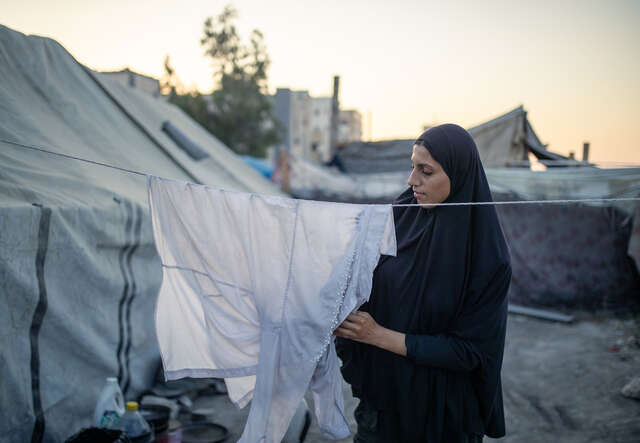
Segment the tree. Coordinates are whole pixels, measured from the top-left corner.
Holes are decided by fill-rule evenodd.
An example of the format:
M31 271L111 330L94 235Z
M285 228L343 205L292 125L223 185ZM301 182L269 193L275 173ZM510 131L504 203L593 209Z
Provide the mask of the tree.
M266 148L279 142L281 129L273 113L272 103L267 94L267 71L271 61L267 53L262 33L256 29L252 31L248 45L244 44L233 22L238 12L229 4L215 19L208 17L204 24L204 34L200 43L205 49L205 53L212 61L217 88L212 95L213 107L212 132L238 153L264 157L266 153Z
M280 142L282 129L274 115L272 103L267 94L267 73L270 63L262 33L256 29L252 31L248 45L244 44L233 22L238 12L229 4L216 18L208 17L204 23L203 36L200 42L205 49L205 55L211 59L214 70L213 75L216 82L216 87L208 104L207 98L196 91L186 91L177 77L168 56L165 59L165 74L161 83L163 92L169 94L169 101L180 107L188 114L233 150L238 153L261 157L265 156L267 148Z

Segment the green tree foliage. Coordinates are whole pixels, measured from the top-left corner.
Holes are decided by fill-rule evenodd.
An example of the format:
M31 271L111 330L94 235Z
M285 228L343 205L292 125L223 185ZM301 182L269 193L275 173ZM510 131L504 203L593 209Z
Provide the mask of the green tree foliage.
M213 93L209 105L204 96L195 91L185 92L167 58L165 62L165 76L163 80L163 88L170 96L170 101L179 106L228 146L238 153L264 157L266 153L266 148L280 142L280 126L274 116L272 103L267 94L267 73L270 63L262 34L257 30L252 31L248 44L244 44L233 22L237 15L236 9L227 5L220 15L214 18L208 17L204 23L203 36L200 43L205 48L205 55L211 59L217 88Z

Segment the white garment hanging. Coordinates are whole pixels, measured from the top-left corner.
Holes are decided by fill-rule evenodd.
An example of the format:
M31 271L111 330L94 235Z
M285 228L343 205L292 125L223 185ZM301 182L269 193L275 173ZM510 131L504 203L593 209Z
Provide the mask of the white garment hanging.
M163 263L163 280L157 301L156 328L166 379L186 377L224 377L232 400L241 407L253 400L241 442L279 442L307 388L313 392L316 416L326 437L336 439L348 437L349 431L343 411L342 381L332 335L333 329L369 298L373 271L381 254L396 255L396 245L391 205L360 205L307 201L235 192L148 176L149 202L156 246Z

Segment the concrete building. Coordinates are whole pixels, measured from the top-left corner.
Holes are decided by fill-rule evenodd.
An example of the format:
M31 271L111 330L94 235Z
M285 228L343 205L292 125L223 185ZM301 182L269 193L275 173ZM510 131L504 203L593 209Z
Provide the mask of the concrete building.
M336 148L362 140L362 126L360 113L356 110L339 110L338 93L339 77L334 77L334 97L311 97L307 90L295 91L288 88L278 88L274 98L274 108L276 117L284 129L282 148L296 156L317 162L327 162L331 160Z
M281 147L294 155L306 158L310 158L310 154L311 144L310 140L311 132L311 124L312 102L307 90L293 91L287 88L278 88L274 97L274 111L277 119L283 127L283 141Z
M320 162L326 162L330 160L331 156L331 139L330 141L331 125L332 97L314 97L312 101L311 128L311 159Z
M360 112L354 109L352 110L340 110L339 117L338 132L337 147L345 146L352 143L358 142L362 140L362 120Z

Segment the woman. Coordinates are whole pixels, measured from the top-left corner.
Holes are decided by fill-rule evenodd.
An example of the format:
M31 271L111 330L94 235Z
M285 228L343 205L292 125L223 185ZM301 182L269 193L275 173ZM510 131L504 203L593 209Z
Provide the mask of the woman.
M419 203L422 207L394 207L398 252L396 257L382 256L374 275L370 300L357 312L349 316L334 332L338 337L338 352L343 362L342 373L360 402L355 414L359 426L354 442L479 442L483 435L499 437L505 434L500 372L503 354L507 312L507 293L511 276L509 253L493 205L435 206L428 203L491 202L489 188L476 146L470 135L458 125L446 124L426 130L415 142L412 156L413 170L408 181L409 187L395 202L399 204Z

